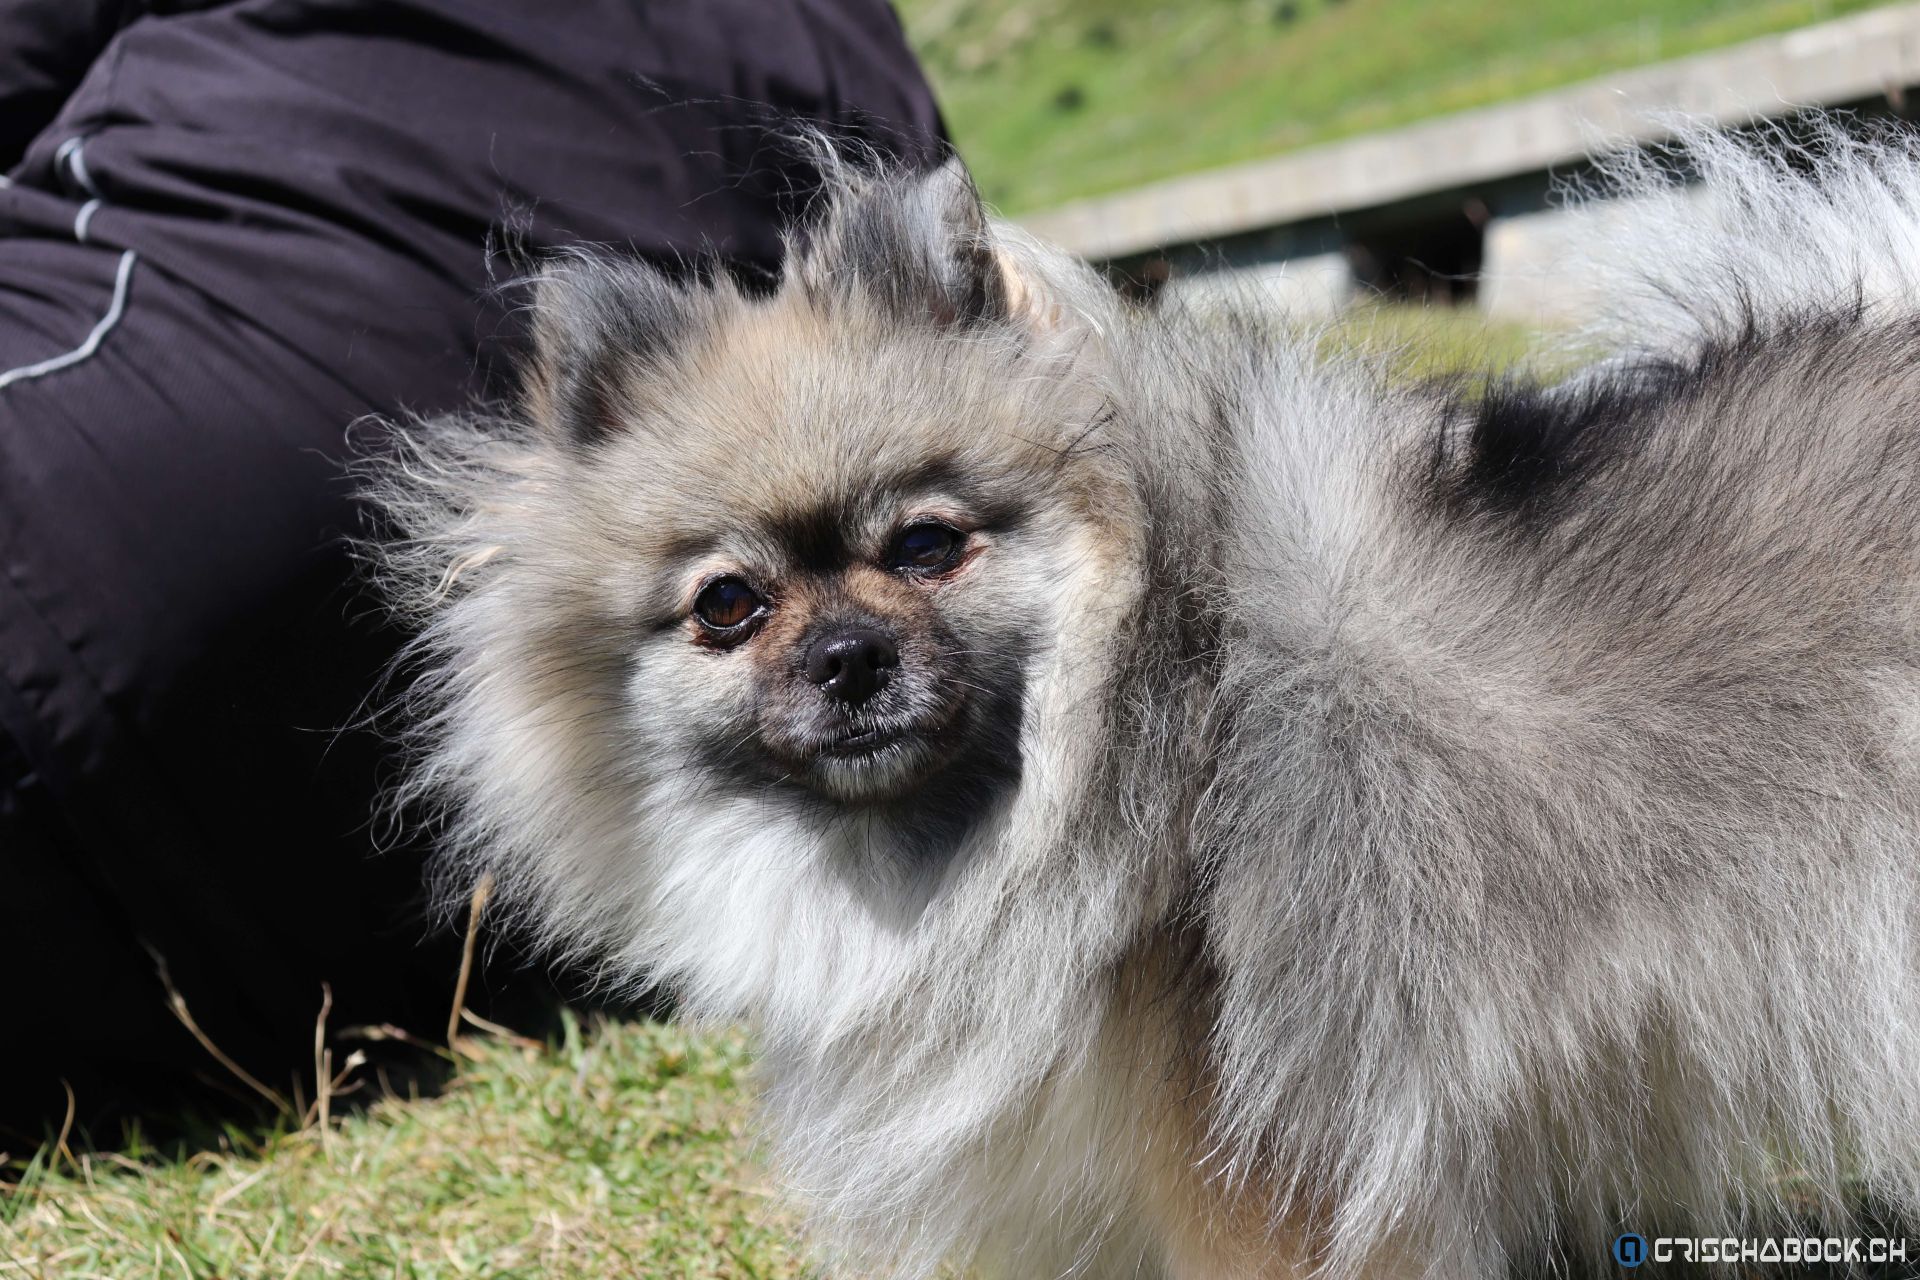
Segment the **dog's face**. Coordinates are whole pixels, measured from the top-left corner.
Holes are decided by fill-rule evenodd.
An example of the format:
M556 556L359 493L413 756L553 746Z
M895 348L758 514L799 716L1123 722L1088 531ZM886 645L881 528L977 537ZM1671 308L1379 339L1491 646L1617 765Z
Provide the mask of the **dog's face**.
M1017 713L1026 637L1045 611L1043 568L1011 546L1030 515L1011 504L983 499L957 477L942 482L940 462L930 459L921 474L869 475L855 492L806 503L740 494L713 519L685 522L672 553L654 567L661 604L654 637L636 656L635 697L661 694L693 719L682 726L706 767L737 772L743 781L793 781L842 801L880 800L905 793L956 758L971 756L983 766L1013 749L1006 718Z
M641 723L687 765L748 788L797 786L834 801L856 803L903 798L962 761L971 775L1013 775L1022 687L1033 637L1050 619L1049 583L1072 535L1018 441L1017 410L988 393L949 407L938 406L825 331L806 332L773 303L714 338L713 367L737 370L725 383L708 383L697 421L654 422L602 450L592 487L619 510L623 494L648 497L626 536L637 599L629 693ZM742 349L781 346L780 364L755 363Z
M942 208L915 222L890 205L888 226L828 226L772 297L751 299L726 286L671 286L648 273L592 267L557 281L543 300L544 349L531 400L564 451L567 579L591 581L595 619L577 629L578 643L617 646L637 754L732 794L797 795L834 806L981 805L983 791L1018 782L1024 694L1062 619L1063 595L1099 551L1121 501L1093 457L1103 405L1088 379L1062 376L1079 357L992 255L974 252Z

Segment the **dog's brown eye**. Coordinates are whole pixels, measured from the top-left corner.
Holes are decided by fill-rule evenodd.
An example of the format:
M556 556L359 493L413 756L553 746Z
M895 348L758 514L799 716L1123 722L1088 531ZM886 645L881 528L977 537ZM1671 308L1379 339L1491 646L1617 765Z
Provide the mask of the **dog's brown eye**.
M702 589L694 601L693 612L705 626L717 630L727 630L738 627L750 620L764 606L761 597L738 578L724 577L715 580Z
M888 557L888 568L938 572L951 567L958 559L965 545L965 535L947 525L932 521L924 521L907 526L896 536Z

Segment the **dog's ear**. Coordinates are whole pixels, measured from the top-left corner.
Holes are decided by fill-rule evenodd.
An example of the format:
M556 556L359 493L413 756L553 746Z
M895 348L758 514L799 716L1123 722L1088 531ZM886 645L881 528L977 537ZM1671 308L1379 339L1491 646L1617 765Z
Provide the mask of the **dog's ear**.
M648 373L664 365L698 325L699 311L688 288L646 262L576 252L549 263L533 281L531 344L522 382L525 411L553 438L588 446L608 438L622 429L625 408Z
M864 294L904 321L956 328L994 325L1033 328L1058 323L1058 309L1046 303L1044 290L1017 266L1017 258L1000 245L972 179L957 157L931 171L914 176L859 179L846 183L812 237L802 245L792 264L811 293Z

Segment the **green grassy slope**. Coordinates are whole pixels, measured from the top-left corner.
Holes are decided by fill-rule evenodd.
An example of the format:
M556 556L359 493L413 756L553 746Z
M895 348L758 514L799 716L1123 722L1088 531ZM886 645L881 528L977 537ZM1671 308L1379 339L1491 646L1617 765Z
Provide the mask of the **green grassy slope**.
M1489 103L1875 6L1869 0L1319 0L895 0L938 90L957 141L991 202L1016 212Z
M582 1028L570 1022L564 1042L544 1048L486 1036L470 1040L471 1056L444 1095L422 1100L388 1098L327 1125L315 1119L263 1136L233 1131L217 1150L169 1159L133 1143L116 1152L90 1151L76 1139L0 1167L0 1278L30 1280L266 1280L456 1280L789 1280L804 1274L791 1222L749 1156L744 1041L737 1034L700 1037L654 1023Z

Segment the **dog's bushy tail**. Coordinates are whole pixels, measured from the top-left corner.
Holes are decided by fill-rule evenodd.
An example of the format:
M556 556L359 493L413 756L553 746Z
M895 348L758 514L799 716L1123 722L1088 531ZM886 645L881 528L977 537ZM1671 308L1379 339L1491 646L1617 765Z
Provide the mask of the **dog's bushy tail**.
M1802 115L1729 134L1681 122L1669 143L1653 149L1628 149L1600 159L1589 176L1567 185L1576 202L1624 198L1639 207L1583 246L1573 267L1594 287L1599 313L1577 336L1581 346L1636 358L1689 355L1811 323L1879 323L1920 311L1920 136L1906 128L1843 114Z

